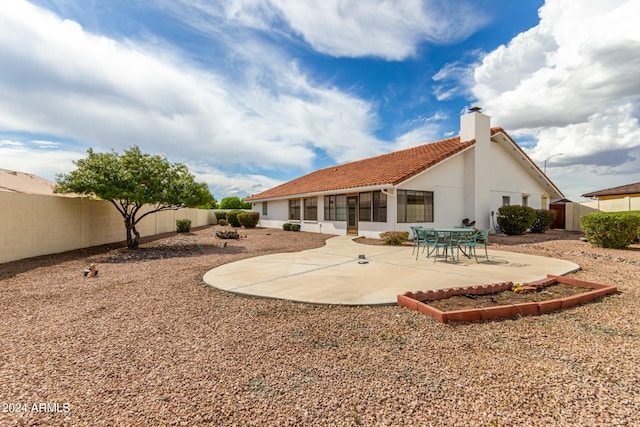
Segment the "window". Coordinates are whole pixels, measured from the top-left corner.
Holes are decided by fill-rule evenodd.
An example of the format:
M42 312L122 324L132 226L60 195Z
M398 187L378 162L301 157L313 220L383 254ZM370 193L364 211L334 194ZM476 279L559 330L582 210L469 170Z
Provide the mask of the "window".
M387 222L387 199L386 195L380 191L376 191L372 192L359 193L359 221Z
M317 198L304 198L304 220L317 221Z
M289 201L289 220L300 220L300 210L301 206L300 199L292 199L290 200Z
M387 195L379 191L375 191L377 192L373 192L373 222L387 222Z
M528 206L529 196L528 194L523 194L522 197L522 206Z
M266 202L262 202L262 214L263 216L267 216L268 214L268 202L264 201Z
M325 196L324 199L324 220L327 221L331 221L335 220L335 202L336 204L335 197L337 196Z
M346 194L342 195L337 195L336 198L336 220L339 221L346 221L347 219L347 198Z
M502 205L505 206L509 206L510 204L510 196L503 196L502 199Z
M331 195L324 197L324 221L346 221L346 195Z
M371 192L364 193L359 193L359 214L358 221L370 222L371 220L372 196Z
M401 223L428 222L433 222L433 192L425 191L402 190L398 190L398 222Z

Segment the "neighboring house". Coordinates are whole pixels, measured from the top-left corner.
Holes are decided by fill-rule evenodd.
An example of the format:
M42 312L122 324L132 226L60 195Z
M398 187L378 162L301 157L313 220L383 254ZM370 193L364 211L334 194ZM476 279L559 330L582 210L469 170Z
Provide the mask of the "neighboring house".
M595 200L592 202L584 203L598 210L605 211L621 211L640 210L640 182L636 183L620 186L583 194L582 197L588 197Z
M261 214L260 225L279 229L286 222L301 224L301 230L331 234L350 234L377 238L384 231L409 231L409 226L446 227L462 224L463 219L475 220L478 228L491 228L497 209L506 204L528 205L533 208L548 208L551 200L564 198L561 192L503 129L490 127L490 118L476 109L461 117L461 131L459 136L395 152L319 170L245 199L253 204L253 210Z
M54 195L53 190L55 183L40 177L27 173L8 170L4 169L0 169L0 191L5 191L22 193L37 194Z

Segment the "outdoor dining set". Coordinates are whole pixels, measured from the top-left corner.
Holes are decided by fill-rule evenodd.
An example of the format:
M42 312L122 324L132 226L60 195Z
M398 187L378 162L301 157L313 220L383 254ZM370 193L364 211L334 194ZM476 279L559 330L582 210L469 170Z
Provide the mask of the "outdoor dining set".
M466 226L458 226L450 228L426 228L419 226L411 227L414 242L412 256L415 252L417 261L420 251L420 247L422 247L422 253L427 252L426 257L430 259L433 255L434 262L443 255L445 260L451 259L451 261L456 262L460 260L461 253L469 259L473 256L478 263L477 247L484 247L486 260L488 260L487 246L489 242L489 238L490 230L478 229Z

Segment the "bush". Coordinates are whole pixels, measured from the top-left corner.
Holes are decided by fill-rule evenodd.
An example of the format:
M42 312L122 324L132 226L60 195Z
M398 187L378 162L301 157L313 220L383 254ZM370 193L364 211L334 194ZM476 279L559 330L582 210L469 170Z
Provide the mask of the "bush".
M227 219L219 219L218 221L218 225L223 226L225 226L229 223L225 220Z
M241 225L239 221L238 216L239 214L243 213L243 211L237 210L234 210L227 212L226 217L227 222L232 226L235 227L240 227Z
M258 224L260 215L258 212L243 212L238 215L238 219L241 224L246 228L254 228Z
M283 230L287 231L291 231L291 225L293 224L288 223L284 223L283 226Z
M548 230L555 219L557 214L556 211L543 209L539 209L535 211L535 218L533 223L531 226L531 232L536 233L543 233Z
M390 232L385 232L380 234L380 236L383 240L385 245L395 245L393 246L401 245L409 239L409 232L388 231Z
M226 220L226 215L227 215L226 211L215 211L214 213L216 217L217 222L219 223L219 221L223 219Z
M534 209L526 206L512 205L507 206L503 206L498 209L497 221L502 231L503 232L508 235L522 235L531 227L535 219L536 214Z
M288 231L300 231L300 224L284 223L283 226L283 230Z
M176 231L179 233L183 233L190 232L191 228L191 220L189 219L179 219L177 220L176 221Z
M585 215L580 218L580 222L585 231L585 236L589 242L600 247L620 249L625 248L639 236L640 222L640 212L635 211L631 212L597 212Z
M299 225L301 224L291 224L290 230L293 231L300 231L301 226Z

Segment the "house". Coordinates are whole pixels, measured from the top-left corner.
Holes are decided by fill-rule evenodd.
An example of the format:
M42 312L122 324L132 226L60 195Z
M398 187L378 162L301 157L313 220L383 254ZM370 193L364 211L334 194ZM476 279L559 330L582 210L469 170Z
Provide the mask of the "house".
M301 230L331 234L348 234L377 238L383 231L410 231L410 226L447 227L461 224L464 219L475 220L478 228L492 228L498 208L506 204L528 205L533 208L548 208L551 200L563 198L562 193L502 128L490 128L490 118L476 108L461 117L461 128L459 136L403 150L319 170L244 199L253 204L253 210L261 214L260 225L279 229L285 222L301 224Z
M588 204L597 210L606 211L623 211L640 210L640 182L629 184L597 191L584 194L581 196L594 199Z

